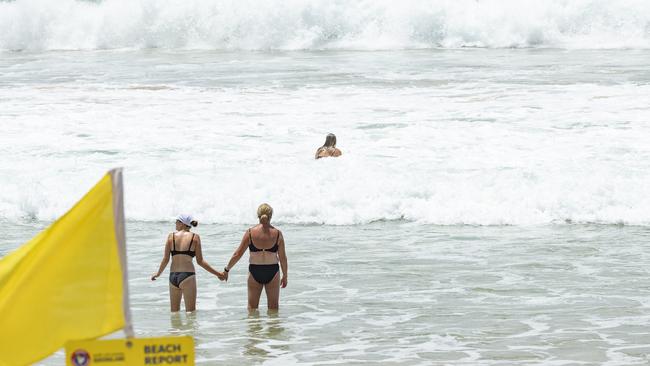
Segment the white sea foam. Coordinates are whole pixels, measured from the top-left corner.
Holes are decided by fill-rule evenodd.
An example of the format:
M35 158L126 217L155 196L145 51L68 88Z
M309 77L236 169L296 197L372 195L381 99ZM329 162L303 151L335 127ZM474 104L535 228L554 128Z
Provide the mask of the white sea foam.
M233 49L257 50L280 49L285 50L308 49L391 49L449 47L549 47L572 48L650 48L650 4L643 0L551 0L545 1L517 0L406 0L402 1L378 0L353 1L347 0L234 1L186 0L125 0L79 1L18 0L0 2L0 50L63 50L134 48Z
M202 222L247 223L254 221L257 204L269 201L275 208L277 221L299 223L352 224L401 219L440 224L535 224L577 222L647 224L649 202L647 163L633 158L647 154L647 129L640 124L632 129L536 129L535 122L506 124L450 122L411 123L398 127L379 123L375 131L365 129L353 96L348 102L340 101L336 91L319 92L322 103L338 104L339 112L318 116L310 115L315 105L307 102L302 108L263 92L252 100L240 94L235 109L251 112L257 104L268 112L267 118L228 114L229 93L184 90L156 92L162 100L149 107L143 107L153 97L147 92L101 91L97 99L113 99L112 106L91 106L72 101L48 107L49 116L22 110L13 128L4 131L3 146L11 146L12 158L4 161L0 199L0 216L11 220L24 218L50 220L63 213L108 167L125 166L127 217L135 220L167 220L179 212L192 212ZM340 159L313 161L312 153L330 129L337 132L344 155ZM361 109L368 110L389 104L392 96L376 94L371 90L355 91L371 95L374 103ZM408 97L413 104L426 106L426 95ZM301 127L303 119L321 122L323 127ZM433 117L424 110L413 110L414 119ZM286 100L300 100L299 93L308 98L310 91L302 90ZM176 100L183 108L165 107L165 100ZM273 116L283 110L293 109L293 115ZM14 98L29 98L14 90ZM57 90L40 94L46 98ZM25 128L35 132L26 135ZM616 156L616 149L625 151Z
M64 213L109 167L125 166L126 212L128 219L153 221L168 220L180 212L192 212L201 222L254 223L257 204L268 202L276 208L275 220L286 223L346 225L400 219L432 224L523 225L574 222L650 225L650 153L647 96L650 92L645 73L646 51L575 52L569 55L560 51L469 50L465 51L412 51L299 54L186 52L182 53L128 52L48 53L44 56L18 53L7 54L0 91L2 130L0 137L0 218L8 220L51 220ZM313 154L328 132L336 132L343 157L314 161Z

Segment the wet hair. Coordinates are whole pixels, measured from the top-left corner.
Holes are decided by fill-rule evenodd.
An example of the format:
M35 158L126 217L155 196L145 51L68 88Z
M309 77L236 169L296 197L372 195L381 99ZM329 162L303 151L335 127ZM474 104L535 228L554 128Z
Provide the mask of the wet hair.
M326 139L324 145L321 147L335 147L336 143L336 137L334 134L330 133L326 136Z
M263 203L258 207L257 211L257 215L261 223L265 224L269 223L273 214L273 208L269 205L267 203Z

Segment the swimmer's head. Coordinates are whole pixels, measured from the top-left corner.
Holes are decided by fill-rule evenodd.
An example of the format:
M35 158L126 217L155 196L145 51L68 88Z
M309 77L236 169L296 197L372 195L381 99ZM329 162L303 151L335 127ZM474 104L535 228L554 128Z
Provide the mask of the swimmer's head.
M331 133L327 135L326 138L325 142L323 146L326 147L335 147L336 143L336 136L333 134Z
M198 222L196 220L195 221L191 215L182 214L177 216L176 223L176 230L189 229L190 227L194 227L198 226Z
M273 210L271 206L265 203L263 203L258 207L257 211L257 215L260 222L260 223L265 224L269 224L272 216L273 214Z

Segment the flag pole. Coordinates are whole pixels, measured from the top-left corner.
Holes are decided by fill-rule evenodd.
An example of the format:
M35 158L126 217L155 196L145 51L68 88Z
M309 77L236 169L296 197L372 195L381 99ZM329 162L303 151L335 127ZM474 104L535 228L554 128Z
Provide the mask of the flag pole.
M125 324L123 329L128 339L134 337L134 332L132 322L129 297L127 258L125 228L124 205L124 200L122 175L122 168L114 168L109 171L111 178L112 185L113 209L115 229L115 233L122 270L123 294L123 309Z

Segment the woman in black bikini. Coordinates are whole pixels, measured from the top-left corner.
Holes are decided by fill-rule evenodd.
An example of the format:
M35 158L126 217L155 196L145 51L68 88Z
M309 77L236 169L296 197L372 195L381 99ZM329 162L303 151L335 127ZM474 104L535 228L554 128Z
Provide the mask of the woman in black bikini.
M257 211L260 224L249 229L245 232L240 244L234 253L228 264L224 269L226 281L228 277L228 273L244 254L247 248L250 252L250 258L248 282L248 308L250 312L258 308L262 289L266 291L268 310L278 310L280 289L287 287L287 260L284 241L281 231L270 225L270 221L274 210L267 204L261 204Z
M185 303L185 310L188 312L196 310L196 283L195 270L192 261L195 256L199 265L209 272L215 275L221 280L225 279L224 274L213 269L203 258L201 247L201 240L199 235L190 232L190 227L195 227L199 224L188 215L179 215L176 221L176 232L169 234L165 246L164 255L158 271L151 278L152 281L159 277L166 267L171 256L171 270L169 280L171 311L175 312L180 310L181 297Z

